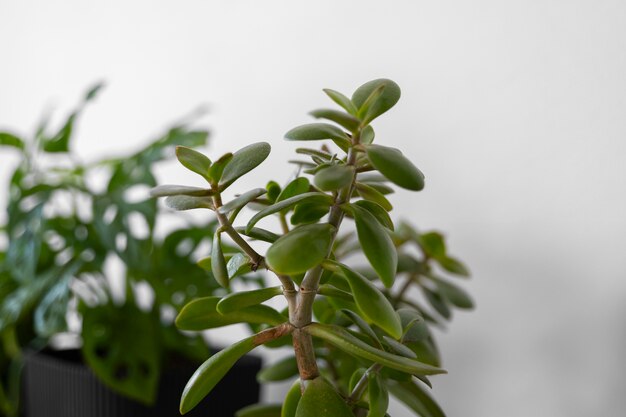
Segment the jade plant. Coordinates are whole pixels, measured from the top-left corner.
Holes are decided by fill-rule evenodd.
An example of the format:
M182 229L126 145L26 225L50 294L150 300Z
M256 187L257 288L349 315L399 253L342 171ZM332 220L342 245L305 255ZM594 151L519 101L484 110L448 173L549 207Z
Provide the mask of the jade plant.
M96 86L88 92L75 110L71 112L58 129L54 129L44 120L31 138L8 131L0 132L1 157L11 153L17 163L8 182L8 201L0 231L0 395L0 416L18 416L20 366L25 349L40 349L57 335L70 332L81 338L83 358L102 381L116 391L135 400L151 403L156 397L161 368L173 354L201 363L210 351L203 339L196 335L184 334L175 328L173 320L178 311L194 296L211 295L219 285L195 264L194 251L203 241L210 240L215 221L184 225L173 230L164 238L156 234L155 228L162 217L172 214L161 212L147 191L157 183L154 171L159 162L174 155L174 145L199 146L206 144L208 132L181 125L171 127L164 135L132 154L84 162L74 152L73 133L86 104L95 98L101 86ZM154 294L153 302L147 306L134 296L137 285L148 286ZM110 286L111 278L125 283L124 297L116 297ZM80 326L68 326L67 316L80 318ZM110 262L119 262L124 267L111 270Z
M452 308L472 309L472 299L446 275L467 278L468 270L459 260L449 255L441 232L421 232L406 222L393 222L389 213L393 209L388 197L396 186L413 192L424 189L424 175L400 150L376 143L372 122L395 105L400 97L400 88L392 80L378 79L358 87L351 98L331 89L323 90L341 109L317 109L310 114L327 122L302 125L285 133L288 141L325 141L318 147L295 150L304 160L296 160L298 174L283 187L273 180L264 187L236 193L231 188L236 180L262 163L270 153L269 143L256 143L213 160L188 147L177 147L176 156L183 166L202 177L208 186L159 185L151 193L156 197L166 197L165 204L175 210L206 209L214 212L219 225L213 236L210 257L199 261L224 289L224 295L196 298L183 308L175 322L183 330L196 331L247 322L255 333L211 356L198 368L183 391L179 409L184 415L204 399L238 359L259 346L292 346L293 353L261 371L257 378L262 382L296 379L282 404L259 404L240 410L239 417L268 416L297 417L320 416L355 416L384 417L387 413L390 393L419 416L440 416L444 413L424 387L431 387L430 376L444 373L431 329L450 319ZM244 289L236 282L251 272L265 270L279 285ZM224 242L229 241L240 249L225 256ZM247 222L239 220L244 208L256 211ZM282 296L283 310L280 301L265 302ZM226 192L236 196L226 202Z

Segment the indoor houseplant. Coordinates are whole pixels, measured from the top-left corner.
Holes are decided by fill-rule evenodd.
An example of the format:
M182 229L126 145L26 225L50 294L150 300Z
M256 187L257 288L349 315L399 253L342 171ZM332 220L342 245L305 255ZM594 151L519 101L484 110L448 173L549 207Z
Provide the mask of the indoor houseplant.
M208 296L218 287L211 275L196 266L194 251L204 241L211 238L216 222L189 223L173 230L164 238L156 234L155 227L164 215L147 193L156 184L154 169L157 163L174 154L174 145L198 146L206 144L207 132L180 125L171 128L164 135L133 154L84 163L72 151L72 133L85 104L96 98L100 85L92 88L59 129L51 129L44 120L31 141L9 132L0 132L1 150L18 152L19 162L10 179L6 220L0 233L5 241L0 252L0 415L13 416L18 414L19 376L26 375L25 405L27 416L122 415L172 415L176 413L177 397L168 411L162 393L177 390L210 351L202 337L180 333L173 324L174 316L192 296ZM55 352L47 347L51 339L62 333L80 335L82 357L91 370L73 362L82 358L78 352ZM243 404L256 401L258 394L253 378L260 364L258 360L248 360L248 395L239 396ZM110 285L113 274L116 281L125 283L124 295L115 297ZM135 294L138 285L152 294L153 302L138 300ZM168 375L161 384L170 384L169 390L159 389L160 374ZM180 363L183 370L169 369L172 363ZM26 362L26 372L19 372L24 358ZM68 326L67 317L74 318L74 326Z
M423 386L430 385L429 376L444 373L430 327L450 318L450 307L472 308L472 301L463 290L441 275L442 271L459 276L469 275L465 266L447 253L442 235L436 232L420 233L406 222L394 225L388 213L392 207L386 195L393 191L389 184L417 192L424 187L424 176L399 150L373 143L375 134L370 123L397 103L401 90L392 80L380 79L361 85L350 98L332 90L323 90L342 110L318 109L312 115L335 123L313 123L294 128L285 135L291 141L330 141L318 148L298 148L297 153L310 159L295 162L302 172L282 189L276 182L239 194L228 202L222 197L236 180L263 162L270 152L270 144L256 143L214 161L187 147L177 147L177 157L182 164L208 181L209 187L163 185L155 188L152 195L165 198L166 205L177 210L206 209L214 211L220 226L214 234L210 258L201 261L224 288L229 289L232 281L252 271L268 270L280 285L244 291L229 291L228 295L198 298L184 307L175 323L183 330L201 330L244 321L257 327L255 334L238 342L209 358L193 375L181 396L180 411L185 414L197 406L236 361L259 345L293 345L293 354L258 374L262 382L299 376L282 404L256 405L240 411L239 416L385 416L390 392L420 416L440 416L444 414ZM363 270L347 265L346 256L356 253L364 255L369 265ZM277 216L280 232L257 227L269 215ZM263 303L274 297L282 296L287 307L281 312ZM241 250L227 262L223 246L229 239ZM246 224L237 218L245 206L258 211ZM245 237L270 243L264 256ZM354 220L356 232L346 231L346 218ZM419 288L424 297L418 302L409 290Z

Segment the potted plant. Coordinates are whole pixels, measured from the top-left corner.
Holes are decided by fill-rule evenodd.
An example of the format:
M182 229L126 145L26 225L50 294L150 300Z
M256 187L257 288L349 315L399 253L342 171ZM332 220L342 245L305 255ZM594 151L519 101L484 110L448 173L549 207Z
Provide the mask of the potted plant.
M430 387L430 376L447 372L440 367L440 358L431 329L450 319L452 307L467 309L474 307L469 296L443 273L466 278L468 271L460 261L448 254L443 236L437 232L420 232L405 221L395 225L390 216L392 186L419 192L424 186L424 177L420 170L398 150L377 143L371 122L394 106L401 96L399 86L391 80L377 79L360 86L350 98L334 90L323 90L341 109L317 109L310 114L333 123L311 123L291 129L285 136L290 141L327 141L319 148L299 148L295 151L308 160L295 161L302 171L282 188L273 180L266 187L240 192L227 202L225 197L236 180L262 163L270 153L270 144L256 143L213 160L190 148L177 147L177 156L182 165L202 177L208 185L203 187L161 185L152 190L155 197L166 197L165 204L176 210L205 209L213 211L220 225L213 236L210 257L200 261L229 294L196 298L183 308L175 322L183 330L198 331L241 322L257 328L255 333L210 357L196 370L181 395L180 410L184 415L200 404L225 374L242 357L258 346L293 346L291 355L261 371L257 378L263 382L297 378L281 404L258 404L239 411L239 417L268 416L297 417L320 416L386 416L390 393L421 417L445 415L424 387ZM278 285L233 292L231 283L251 272L265 269ZM240 251L227 260L224 254L227 240L235 244ZM286 306L282 311L263 303L280 296ZM275 217L281 230L271 230L263 224L270 215ZM240 221L240 213L247 207L257 211L247 222ZM367 260L366 268L353 267L355 256ZM264 255L251 240L269 243ZM415 288L423 294L419 300L415 298Z
M172 230L165 238L154 231L165 215L147 192L156 184L154 170L157 164L172 154L175 145L194 147L206 144L208 132L181 125L174 126L162 136L134 154L84 163L72 151L72 133L85 105L94 99L100 89L99 85L91 89L58 130L51 130L44 120L30 141L9 132L0 132L0 146L17 151L20 160L10 179L6 221L0 232L4 241L0 254L0 416L18 416L20 396L24 399L22 408L26 417L111 416L169 416L177 414L178 392L196 367L211 351L202 337L182 333L174 327L173 320L180 308L194 297L212 295L218 286L211 275L196 265L195 251L205 240L211 239L217 223L187 224ZM248 358L230 382L243 390L236 399L241 406L258 401L258 387L253 377L260 366L259 358ZM230 416L238 406L236 401L223 403L217 398L205 405L197 414L212 410L215 415ZM50 341L71 333L82 341L80 350L55 350ZM123 295L111 289L111 277L124 284ZM220 390L220 395L227 395L230 390L226 383ZM25 381L23 394L19 390L22 375ZM104 188L94 180L95 176L103 179ZM153 302L146 302L145 293L150 293ZM135 297L138 290L145 296Z

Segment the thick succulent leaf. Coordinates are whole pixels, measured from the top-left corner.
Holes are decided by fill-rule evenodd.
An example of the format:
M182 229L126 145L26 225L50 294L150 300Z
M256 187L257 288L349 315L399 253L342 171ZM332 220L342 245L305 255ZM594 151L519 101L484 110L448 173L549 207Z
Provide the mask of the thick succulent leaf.
M377 79L366 83L359 87L354 93L352 97L352 101L359 110L359 116L363 118L364 123L368 123L394 106L399 100L401 93L399 86L393 81L386 79Z
M274 181L269 181L267 185L266 184L267 194L267 198L270 202L274 203L279 195L280 195L281 189L280 185Z
M264 229L253 227L249 230L245 227L236 227L235 230L239 233L254 239L266 242L271 243L275 242L280 236L274 233Z
M243 408L239 410L235 413L235 417L281 417L281 404L255 404Z
M375 202L382 207L387 211L392 211L393 207L386 197L379 191L375 188L370 185L362 183L357 182L356 187L357 191L361 197L369 201Z
M183 195L174 195L168 196L165 200L165 205L170 208L175 210L182 211L194 209L209 209L213 210L214 208L212 201L210 197L198 197Z
M191 171L204 177L205 179L210 180L209 174L209 170L211 166L211 160L203 154L193 149L183 146L176 146L176 154L177 158L182 165Z
M450 320L452 314L450 308L447 303L447 300L442 297L439 293L429 289L429 288L422 287L422 291L425 297L433 308L443 317Z
M22 150L25 148L25 145L22 139L21 139L15 135L8 132L0 132L0 146L10 146Z
M278 295L282 294L282 286L277 286L275 287L264 288L255 290L232 293L226 296L219 301L217 305L217 311L221 314L225 314L242 309L243 308L260 304Z
M398 340L402 335L402 326L398 315L389 301L374 284L360 274L350 269L344 265L340 264L341 274L345 276L350 286L355 301L362 314L366 319L375 324Z
M410 358L417 358L417 354L409 348L401 343L387 336L383 336L383 339L388 346L397 354Z
M321 168L315 173L314 180L315 185L320 189L324 191L335 191L349 185L353 180L355 172L353 166L334 164L329 166Z
M425 253L430 257L437 260L442 259L446 257L446 247L444 237L441 233L432 231L417 236L418 243Z
M407 343L416 342L426 339L429 335L429 332L425 320L419 312L413 309L407 308L402 308L397 311L400 317L404 331L402 341Z
M360 206L353 205L353 213L355 220L358 238L364 253L371 265L377 273L383 283L388 288L392 288L397 270L397 252L392 240L386 230L370 212Z
M362 129L360 139L360 143L367 145L373 143L375 136L375 132L372 126L368 125Z
M312 323L304 328L308 333L316 337L320 338L342 350L348 353L393 369L412 374L426 375L430 375L446 373L443 369L436 367L411 359L400 356L372 347L351 334L340 326Z
M277 382L286 380L298 375L298 368L295 356L289 356L263 368L257 375L257 379L260 383Z
M348 130L352 132L356 131L360 124L360 120L350 114L340 111L332 109L319 109L311 112L310 113L313 117L326 119L334 122Z
M370 373L368 377L369 381L368 386L369 409L367 417L384 417L387 411L389 404L389 395L384 382L378 373Z
M440 266L446 271L459 276L468 277L470 274L469 270L462 262L457 259L452 257L447 256L437 260Z
M295 417L297 408L300 401L302 397L302 391L301 382L298 378L294 383L288 391L285 398L283 402L283 406L281 412L281 417Z
M367 155L373 167L375 168L388 179L395 184L403 188L416 191L421 191L424 187L424 176L422 172L397 149L378 145L368 145L366 148Z
M330 89L324 89L323 91L336 103L347 111L350 115L356 116L358 109L357 108L348 97L337 91Z
M282 211L291 207L298 203L301 203L305 201L310 202L327 202L331 205L333 200L332 197L326 194L318 192L310 192L308 193L300 194L274 204L262 210L251 218L246 227L246 231L249 232L257 222L267 216Z
M217 384L240 358L256 347L255 336L251 336L234 344L212 356L199 367L192 376L185 387L181 398L180 407L180 413L185 414L194 408Z
M379 349L382 349L382 345L380 340L374 331L365 320L364 320L357 314L347 309L342 309L341 312L345 315L365 334L366 334Z
M318 377L308 382L303 395L298 404L295 417L318 417L322 416L333 417L354 417L351 409L336 391L335 388L322 377Z
M252 201L266 193L266 190L262 188L258 188L247 192L239 196L227 203L222 206L217 210L219 213L226 214L231 212L242 208Z
M330 249L335 228L331 225L327 224L313 224L311 225L305 225L294 229L274 242L268 250L266 254L266 263L275 272L288 275L302 273L312 268L321 263L328 254Z
M289 140L305 141L314 140L324 140L328 139L341 142L349 142L349 138L343 130L333 125L325 123L312 123L308 124L302 125L292 129L285 134L285 138Z
M210 180L212 184L218 184L220 181L224 171L227 165L229 164L233 157L233 153L227 153L222 156L212 164L209 170L208 175Z
M461 288L456 285L441 279L437 278L435 281L440 294L441 294L453 305L461 309L470 309L474 308L474 304L470 296Z
M304 224L315 223L327 214L328 214L331 203L327 201L325 202L312 202L308 203L306 202L295 205L294 211L290 219L291 224L295 225Z
M227 268L228 278L231 279L239 275L242 275L252 271L251 262L249 257L241 253L237 253L230 258L227 263L226 270Z
M394 225L392 220L387 211L383 207L376 203L372 201L366 200L360 200L354 203L354 204L366 210L372 214L381 225L392 231L394 230Z
M317 157L326 161L330 161L332 159L333 155L325 151L316 149L304 148L297 148L295 153L302 154Z
M178 315L176 319L176 326L182 330L197 331L225 326L238 323L266 324L275 325L281 324L287 320L285 317L270 307L263 305L250 306L227 314L220 314L217 310L217 305L221 298L212 296L210 297L198 298L185 306Z
M83 340L82 351L87 363L101 381L114 390L138 401L149 404L153 403L156 396L161 363L161 352L157 324L152 317L128 302L123 307L107 304L82 310L83 323L81 336Z
M213 237L213 241L211 251L211 271L213 275L216 280L221 286L225 288L229 288L229 277L227 265L226 260L223 253L221 245L221 234L216 232Z
M271 150L271 146L265 142L259 142L247 146L234 153L232 158L225 168L220 180L219 185L222 190L226 188L239 178L258 166L267 158Z
M290 182L280 193L276 199L276 202L280 202L301 194L308 192L310 188L310 184L308 179L304 177L299 177Z
M164 197L182 195L186 196L201 197L211 196L214 193L209 189L195 187L179 185L159 185L159 186L152 188L150 192L151 197Z
M445 413L443 411L432 398L432 397L413 381L406 382L390 383L389 386L389 391L399 400L421 417L445 417Z

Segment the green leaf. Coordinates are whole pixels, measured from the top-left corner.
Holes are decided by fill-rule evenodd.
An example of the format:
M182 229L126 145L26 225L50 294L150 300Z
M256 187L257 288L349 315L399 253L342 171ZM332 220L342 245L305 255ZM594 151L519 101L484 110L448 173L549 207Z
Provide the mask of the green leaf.
M443 369L436 367L411 359L400 356L372 347L351 334L340 326L312 323L303 329L311 335L322 339L347 353L406 373L422 375L433 375L447 373Z
M221 244L221 233L215 232L213 238L213 242L211 252L211 271L213 275L216 280L221 286L225 288L229 288L229 279L227 266L222 249Z
M227 265L228 278L231 279L239 275L242 275L252 271L251 262L249 257L241 253L237 253L228 260Z
M227 165L229 164L233 157L233 153L226 153L213 163L210 168L208 174L210 180L212 184L218 184L220 180Z
M357 191L361 197L369 201L374 202L382 207L387 211L392 211L393 207L386 197L384 195L370 185L365 184L357 182L356 187Z
M370 125L368 125L362 129L360 139L360 143L366 145L373 143L375 137L375 133L373 127Z
M187 196L199 197L206 196L210 196L214 193L209 189L179 185L161 185L151 189L150 192L151 197L162 197L182 195Z
M276 203L286 200L295 196L303 194L308 192L310 188L310 184L308 179L304 177L299 177L290 182L281 192L276 199Z
M474 308L474 304L470 296L461 288L451 283L438 278L434 280L440 293L453 305L461 309L470 309Z
M282 359L277 362L262 369L257 375L257 379L260 383L277 382L286 380L298 375L298 368L295 356L289 356Z
M270 202L275 202L279 194L280 196L281 189L280 185L274 181L270 181L266 186L267 192L267 197Z
M266 190L262 188L258 188L247 192L237 197L226 204L217 209L218 213L227 214L233 211L238 210L245 206L257 198L266 193Z
M394 225L392 220L387 211L383 207L376 203L372 201L366 200L361 200L354 203L356 205L366 210L372 214L381 225L392 231L394 230Z
M268 156L271 150L271 146L265 142L259 142L247 146L234 153L232 158L225 168L219 183L220 189L224 190L239 178L252 170L262 163Z
M343 108L350 114L354 116L357 114L357 108L348 97L337 91L330 89L324 89L323 91L336 103Z
M338 264L342 275L347 279L353 294L356 303L359 309L365 318L378 326L398 340L402 335L402 328L400 318L387 298L381 293L379 289L366 278L342 264Z
M445 417L445 414L428 393L424 391L421 387L411 380L410 382L393 383L389 384L389 390L394 396L421 417Z
M359 87L354 93L352 97L352 101L359 110L359 114L362 118L364 123L368 123L394 106L400 98L401 92L399 86L393 81L386 79L377 79L366 83Z
M290 275L304 272L318 265L328 255L330 248L332 239L335 229L332 225L326 224L314 224L297 227L277 240L268 250L266 254L266 261L269 267L277 273Z
M443 317L447 319L451 319L451 311L446 301L440 294L425 287L421 287L425 297L433 308Z
M386 336L382 336L385 342L396 354L410 358L417 358L417 355L411 349L399 342Z
M302 396L301 382L298 378L294 383L288 391L284 400L281 412L281 417L295 417L297 408Z
M324 123L312 123L308 124L302 125L292 129L285 134L285 138L289 140L305 141L314 140L324 140L328 139L342 143L347 143L349 146L350 139L346 133L341 129L332 125Z
M417 236L418 243L427 256L437 260L446 258L446 247L443 235L437 232L428 232Z
M318 377L308 382L303 395L298 404L295 417L318 417L322 416L333 417L354 417L353 413L346 403L336 391L334 387L330 384L322 377Z
M205 209L209 209L213 210L214 208L212 201L210 197L198 197L182 195L174 195L168 196L165 200L165 205L170 208L176 210L182 211L201 208Z
M82 338L83 342L82 353L87 363L100 380L115 391L142 403L152 404L156 398L161 362L161 348L157 324L151 315L140 310L135 306L127 302L124 306L117 306L110 303L82 310Z
M360 120L350 114L340 111L332 109L319 109L311 112L310 113L313 117L326 119L334 122L348 130L352 132L356 131L360 124Z
M211 160L203 154L193 149L183 146L176 146L176 154L177 158L182 165L191 171L202 176L204 178L210 181L209 172L211 165Z
M217 305L217 311L221 314L226 314L247 307L260 304L278 295L282 294L282 286L275 286L277 287L264 288L255 290L232 293L224 297Z
M366 417L384 417L387 411L389 404L389 395L383 380L378 373L370 373L368 376L369 382L368 386L369 406L369 411Z
M383 283L388 288L392 288L397 270L397 252L392 240L387 232L370 212L358 205L352 205L356 226L358 238L364 253L371 265L377 273Z
M360 316L353 312L347 309L342 309L341 312L345 315L365 334L370 338L379 349L382 349L382 345L380 340L374 331L365 320L363 320Z
M14 147L21 150L25 149L25 145L22 139L8 132L0 132L0 145Z
M196 299L184 306L176 319L176 325L180 330L198 331L213 328L221 327L243 322L245 323L278 325L288 320L275 310L270 307L263 305L257 305L248 307L226 314L220 314L217 310L217 305L221 298L212 296Z
M251 218L246 227L246 231L249 232L258 221L267 216L284 210L304 201L311 202L327 202L332 205L333 198L326 194L318 192L310 192L308 193L300 194L274 204L262 210Z
M253 227L249 230L245 227L236 227L235 230L239 233L254 239L266 242L272 243L276 241L280 236L274 233L264 229Z
M328 214L331 203L327 202L320 203L312 202L309 203L305 202L296 205L293 213L290 219L291 224L295 225L304 224L315 223L327 214Z
M314 180L315 185L320 189L324 191L335 191L351 184L354 178L354 168L350 166L341 164L334 164L320 169L315 173Z
M444 257L437 260L440 266L445 270L453 274L465 277L469 277L470 273L468 269L462 262L455 258L447 256Z
M397 149L378 145L368 145L366 148L368 158L373 167L393 183L408 190L421 191L424 187L424 176L422 172Z
M255 336L251 336L232 345L212 356L197 369L188 382L185 387L181 398L180 407L180 413L185 414L194 408L217 384L227 373L238 360L257 346L255 342Z
M397 311L400 317L404 331L402 341L408 343L417 342L425 339L430 335L424 319L418 311L408 308L402 308Z
M255 404L243 408L239 410L235 413L235 417L281 417L281 404Z

